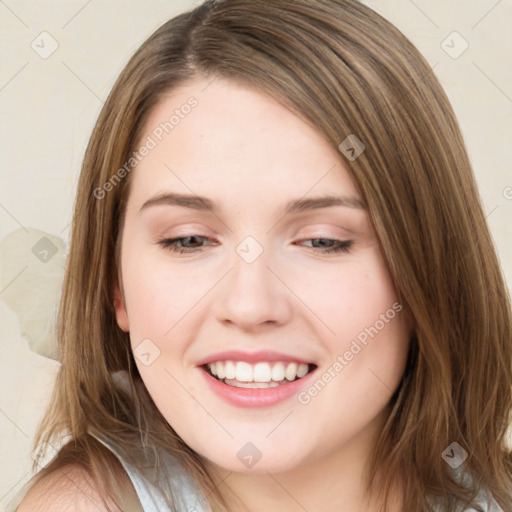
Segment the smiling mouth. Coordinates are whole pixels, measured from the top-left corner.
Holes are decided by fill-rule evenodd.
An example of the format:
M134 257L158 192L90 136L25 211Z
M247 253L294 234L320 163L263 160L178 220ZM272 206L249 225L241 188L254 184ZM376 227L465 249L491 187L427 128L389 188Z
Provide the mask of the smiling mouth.
M217 380L227 385L240 388L259 389L272 388L288 384L301 379L316 369L316 365L312 364L289 362L263 362L252 364L242 361L218 361L203 365L202 368L210 375Z

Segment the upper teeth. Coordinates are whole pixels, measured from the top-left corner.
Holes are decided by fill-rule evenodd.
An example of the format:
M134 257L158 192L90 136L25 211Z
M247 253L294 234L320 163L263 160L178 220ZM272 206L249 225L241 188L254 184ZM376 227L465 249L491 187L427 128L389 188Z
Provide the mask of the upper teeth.
M216 376L220 379L235 379L242 382L268 382L273 381L278 382L286 379L290 381L303 377L307 374L309 369L308 364L291 362L292 363L280 362L271 363L265 362L260 362L253 365L247 362L241 361L218 361L207 365L212 374Z

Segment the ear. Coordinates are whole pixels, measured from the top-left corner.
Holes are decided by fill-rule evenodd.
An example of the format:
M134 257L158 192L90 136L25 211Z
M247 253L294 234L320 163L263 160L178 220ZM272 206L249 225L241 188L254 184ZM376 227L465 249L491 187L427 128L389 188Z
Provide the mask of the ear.
M125 303L123 295L120 291L119 286L115 285L113 296L113 301L116 313L116 317L118 325L124 332L129 332L129 321L128 317Z

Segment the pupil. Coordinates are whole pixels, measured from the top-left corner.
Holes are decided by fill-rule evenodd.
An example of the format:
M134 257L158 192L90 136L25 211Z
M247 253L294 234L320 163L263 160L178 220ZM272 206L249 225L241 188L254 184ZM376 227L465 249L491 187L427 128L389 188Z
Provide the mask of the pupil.
M187 242L188 241L192 240L192 244L193 246L197 246L200 242L200 240L198 237L194 236L190 236L185 238L181 241L186 245L188 245ZM196 242L194 245L194 241Z

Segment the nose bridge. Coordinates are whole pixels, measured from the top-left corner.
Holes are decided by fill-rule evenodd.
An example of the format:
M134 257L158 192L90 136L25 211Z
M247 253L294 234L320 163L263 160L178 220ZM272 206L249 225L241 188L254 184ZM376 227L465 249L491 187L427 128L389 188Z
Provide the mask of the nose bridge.
M246 236L235 249L236 253L233 258L233 269L226 278L221 295L217 298L215 307L217 316L220 321L229 321L245 328L269 322L280 323L285 323L290 314L289 295L285 287L268 267L272 268L271 251L266 249L261 243L252 236Z

